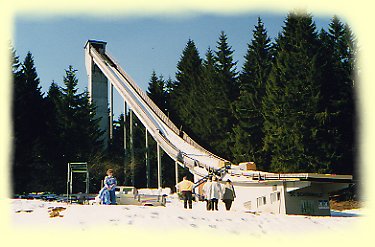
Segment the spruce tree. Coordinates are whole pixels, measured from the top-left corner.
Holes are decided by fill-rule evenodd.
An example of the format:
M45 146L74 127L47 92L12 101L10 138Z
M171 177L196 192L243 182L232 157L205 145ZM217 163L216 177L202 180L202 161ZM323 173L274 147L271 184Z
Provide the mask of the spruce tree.
M237 62L233 62L233 52L234 52L228 43L228 39L226 35L223 30L220 34L219 39L217 43L215 55L216 64L218 75L219 82L223 88L224 91L230 102L234 101L237 98L238 94L237 76L236 67Z
M52 191L56 191L58 184L56 184L56 181L61 181L60 186L62 186L61 175L62 171L61 167L62 167L61 161L64 157L61 151L63 147L64 141L61 134L63 129L61 125L60 118L61 114L62 94L59 86L54 82L52 82L47 93L46 100L46 106L45 111L47 116L46 121L46 127L44 135L45 137L45 144L47 148L43 156L44 156L47 161L50 172L50 187L53 187Z
M170 76L165 82L165 100L166 106L165 104L166 109L166 113L169 118L170 114L172 107L172 101L171 99L173 94L174 82L171 78Z
M68 162L88 162L90 165L97 164L102 157L102 143L101 138L102 132L99 128L98 119L95 114L95 106L90 103L87 91L79 93L77 88L78 80L76 77L76 70L71 65L66 71L63 79L64 87L60 88L57 84L52 83L49 90L47 98L48 105L49 119L47 126L47 136L49 136L50 152L48 155L50 164L53 164L54 189L58 192L63 192L66 187L66 167Z
M153 71L150 80L148 88L147 94L160 109L165 113L166 113L167 107L167 95L166 86L164 80L162 76L157 77L155 71Z
M67 157L74 160L86 160L93 154L97 153L101 148L101 143L99 139L102 133L99 129L98 120L95 114L95 107L89 101L89 97L87 92L79 93L77 88L78 80L76 77L76 70L70 65L64 78L64 85L66 86L61 89L62 94L61 117L62 125L64 129L63 134L66 141L66 145L65 149Z
M28 149L23 148L24 136L25 132L22 127L25 123L25 118L22 116L24 115L22 111L25 104L23 100L25 92L25 84L22 78L22 71L20 70L21 64L15 50L11 47L12 63L13 90L12 101L12 108L13 130L13 141L14 149L13 153L14 155L12 167L13 192L18 193L25 191L26 187L25 187L27 180L26 174L27 176L28 171L24 170L28 167L25 164L27 156L25 152Z
M327 32L322 30L320 34L321 46L320 57L321 65L321 90L322 98L320 106L321 110L324 114L322 117L324 127L320 133L320 137L324 155L327 160L326 162L331 164L334 173L352 174L354 170L356 141L355 138L355 122L356 118L355 107L354 83L356 70L355 66L355 40L348 26L341 22L336 15L332 19Z
M14 77L13 106L14 132L14 156L13 167L14 191L17 193L34 190L41 190L44 177L37 176L43 169L44 163L42 155L44 147L42 135L45 127L44 100L40 88L40 82L36 70L32 54L28 52L21 66L17 57L13 54L13 63L12 68ZM30 180L30 176L37 178Z
M272 58L271 51L272 45L262 21L259 17L258 22L253 32L253 38L250 44L249 44L242 71L239 78L240 95L234 105L234 113L237 120L237 123L233 130L234 145L232 150L236 162L247 161L255 161L260 169L264 169L266 164L265 158L262 151L264 134L263 129L262 100L265 94L265 86L268 79L271 67L271 62Z
M195 123L197 116L199 113L199 101L197 100L196 93L199 89L202 75L202 62L197 49L193 40L189 39L182 53L180 60L177 65L176 81L173 85L173 93L170 98L171 104L171 118L177 125L181 125L186 132L193 136Z
M222 31L220 34L219 39L217 43L215 55L215 63L217 74L217 78L215 87L215 93L219 94L221 97L215 104L218 115L216 121L221 121L222 127L216 131L213 141L214 151L218 153L221 156L228 159L232 159L232 155L230 150L231 144L230 139L234 123L234 119L232 111L232 104L237 97L239 92L237 82L236 62L233 61L233 51L228 43L226 34Z
M20 72L19 71L19 70L21 66L21 64L19 60L19 56L17 56L16 51L11 45L10 50L11 54L12 68L12 74L14 75Z
M272 171L293 172L306 171L323 172L329 169L318 158L316 147L318 146L316 136L319 129L319 125L315 119L318 113L319 93L319 85L316 76L318 68L317 60L318 42L315 24L313 23L311 15L304 13L290 13L287 17L282 31L277 40L277 53L269 79L266 85L266 94L263 99L264 129L264 149L271 157L271 164L270 168Z
M343 42L344 46L342 60L345 73L345 79L341 89L343 97L345 100L342 104L342 114L339 128L343 134L343 145L342 149L343 155L340 163L340 167L334 167L339 171L346 174L353 174L357 177L357 169L356 164L358 161L357 157L358 153L358 141L357 137L358 135L357 128L359 122L358 120L356 90L356 81L358 77L358 70L356 58L357 56L357 42L353 33L348 24L344 24L344 29Z
M219 139L221 135L218 135L225 127L220 119L219 113L221 113L216 106L221 100L224 96L223 91L219 89L217 84L218 75L216 69L215 59L213 51L208 47L205 58L202 65L202 82L200 87L196 94L200 103L199 106L199 115L196 116L198 120L196 123L195 130L196 140L203 146L212 152L216 152L216 146Z

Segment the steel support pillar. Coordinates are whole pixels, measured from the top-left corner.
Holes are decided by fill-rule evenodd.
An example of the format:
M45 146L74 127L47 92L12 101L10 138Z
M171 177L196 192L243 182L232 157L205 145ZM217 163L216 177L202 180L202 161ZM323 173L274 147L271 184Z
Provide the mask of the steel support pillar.
M89 175L89 171L87 168L86 177L86 182L85 180L86 184L86 193L85 191L86 195L89 194L89 183L90 179Z
M175 184L177 185L179 183L178 168L179 166L177 161L175 161Z
M69 196L70 193L69 193L71 190L70 186L71 184L71 174L70 167L68 164L67 179L67 185L66 198L66 202L68 203L70 199Z
M124 175L124 185L127 185L127 174L126 170L127 166L127 129L126 125L127 113L127 104L125 100L124 102L124 127L123 132L124 130L123 141L124 159L123 169Z
M158 187L159 189L162 188L162 179L161 162L161 152L159 144L157 144L157 163L158 179Z
M113 114L114 116L113 111L113 85L114 84L110 83L110 105L109 109L110 107L109 116L109 137L111 141L113 138Z
M147 186L147 188L150 188L150 169L149 154L148 137L148 131L146 127L145 130L145 154L146 170Z
M69 196L68 198L70 202L71 200L71 195L73 192L73 172L70 168L70 183L69 188L70 186L69 191Z
M129 128L130 136L129 134L130 141L129 139L130 149L130 162L131 168L132 182L132 186L135 186L135 166L134 153L133 136L133 112L131 108L129 110Z

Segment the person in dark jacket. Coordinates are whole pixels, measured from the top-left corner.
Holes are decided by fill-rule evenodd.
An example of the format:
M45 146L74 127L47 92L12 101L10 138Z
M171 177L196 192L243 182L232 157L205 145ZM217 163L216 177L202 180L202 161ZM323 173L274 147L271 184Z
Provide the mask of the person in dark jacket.
M224 187L224 191L222 199L225 204L226 210L229 211L231 207L232 203L233 202L235 197L236 197L234 188L230 180L228 179Z

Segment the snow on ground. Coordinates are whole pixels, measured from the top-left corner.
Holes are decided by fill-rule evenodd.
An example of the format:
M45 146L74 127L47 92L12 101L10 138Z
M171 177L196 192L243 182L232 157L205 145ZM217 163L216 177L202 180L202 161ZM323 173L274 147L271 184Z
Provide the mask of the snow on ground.
M70 228L75 227L82 230L96 229L105 226L118 228L124 226L138 228L145 230L155 230L159 231L172 230L190 230L205 231L216 234L228 233L249 236L264 237L272 234L305 233L311 233L328 232L335 233L345 230L350 230L361 218L361 210L340 211L332 211L332 217L324 217L292 215L257 214L250 213L239 210L225 211L222 202L219 206L219 211L206 211L204 202L194 202L192 210L184 209L182 202L171 195L166 207L148 207L129 205L69 205L62 203L33 200L15 199L11 200L12 206L12 225L16 227L36 227L40 226L57 227L65 226ZM61 211L62 217L49 218L49 207L66 207L66 211Z

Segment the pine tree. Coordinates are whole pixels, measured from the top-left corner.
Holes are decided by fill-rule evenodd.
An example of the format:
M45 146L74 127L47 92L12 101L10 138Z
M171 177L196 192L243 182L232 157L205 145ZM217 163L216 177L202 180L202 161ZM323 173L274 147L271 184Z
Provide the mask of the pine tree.
M23 98L25 85L22 79L22 71L20 70L21 64L15 50L11 47L12 63L13 89L12 115L13 121L13 134L14 156L12 167L13 192L18 193L25 191L25 186L27 179L25 175L27 174L26 167L26 155L25 153L26 149L22 148L24 139L23 136L25 131L21 130L23 124L25 120L23 117L23 112L21 112L25 104L22 100Z
M21 66L21 64L19 60L19 56L16 55L16 51L11 45L10 48L11 55L12 67L12 74L14 75L20 72L19 71L19 70Z
M52 83L48 92L47 100L49 117L47 123L47 131L49 150L48 159L53 168L54 186L54 191L62 193L66 187L66 166L68 162L87 162L90 164L98 164L102 156L102 142L100 138L103 133L99 128L99 120L95 114L95 106L89 102L89 97L87 92L79 93L77 88L78 80L76 77L76 70L71 66L65 71L64 82L64 87L60 88L56 83Z
M356 94L355 89L358 76L358 70L356 58L357 56L357 44L356 39L348 24L344 24L344 31L343 40L344 46L342 60L345 73L345 79L341 89L342 91L343 99L347 99L342 103L342 113L340 129L343 134L343 148L342 146L343 153L342 160L339 167L335 167L337 171L348 174L353 174L357 177L357 170L355 165L358 161L356 157L358 153L358 142L356 129L358 125L358 116L356 102Z
M200 109L197 123L196 130L197 141L206 148L211 151L215 151L215 142L216 136L224 127L221 122L219 118L219 113L217 110L216 105L224 96L221 91L217 90L216 85L216 81L218 77L215 65L215 58L212 50L208 48L205 59L203 62L202 77L202 82L198 93L200 102Z
M271 165L270 169L273 171L294 171L292 172L305 171L323 172L328 169L318 158L316 147L318 146L316 136L319 129L319 125L315 119L318 113L319 93L319 85L316 76L318 68L317 59L317 54L318 42L315 25L312 20L312 16L305 13L291 13L288 14L282 34L277 38L277 52L275 61L268 81L266 85L266 95L263 99L263 112L265 117L264 126L264 150L271 155Z
M62 94L59 86L54 82L52 82L47 93L46 99L46 105L45 112L47 117L46 120L46 127L44 135L44 143L46 147L43 157L46 159L48 167L50 180L48 184L51 191L56 191L56 189L59 185L58 181L60 181L60 186L62 187L63 182L61 177L63 172L61 168L64 166L60 161L64 158L61 152L63 145L64 141L61 136L62 128L60 121L61 112L60 114L62 100Z
M184 130L190 134L188 135L194 135L194 129L196 118L198 114L200 105L195 94L199 89L202 73L202 62L194 42L189 39L182 53L180 60L177 65L176 81L173 85L173 92L170 97L171 115L172 120L179 125L183 125Z
M354 170L356 141L355 138L355 121L356 117L355 110L354 87L355 74L355 41L349 27L341 22L337 16L334 16L329 26L328 32L322 30L320 34L321 46L320 56L321 70L321 90L322 98L320 107L324 115L322 116L324 127L320 133L320 137L324 155L327 160L326 162L331 164L332 168L335 173L347 173L352 174Z
M65 87L62 88L62 107L61 111L62 115L61 117L62 125L64 129L63 134L66 141L66 154L70 159L79 160L87 160L89 156L98 152L101 148L101 143L99 139L102 133L99 129L98 120L95 114L95 108L89 101L89 97L87 92L79 93L77 88L78 80L76 77L76 70L74 70L72 66L69 66L68 70L66 70L66 75L64 78L64 83Z
M167 109L167 95L166 86L164 80L162 76L157 77L155 72L154 70L151 76L148 88L147 94L160 109L165 113Z
M13 50L13 61L12 70L14 75L13 108L14 130L14 142L15 146L13 166L14 191L17 193L34 189L40 189L43 182L41 177L37 177L33 180L29 180L30 176L36 176L43 168L44 163L42 159L43 145L42 135L45 127L44 102L43 95L41 92L39 84L40 82L36 70L32 54L28 52L21 66Z
M234 101L237 98L238 94L237 76L236 67L237 62L233 62L233 52L234 52L228 43L226 34L222 31L219 36L219 40L217 43L217 48L215 60L216 60L216 64L219 80L224 91L230 102Z
M173 94L174 82L171 78L170 76L166 81L165 84L165 100L166 106L165 104L166 109L166 113L169 118L171 110L172 108L172 101L171 99Z
M218 113L216 121L221 121L222 127L216 131L213 141L214 151L223 157L228 159L232 159L232 155L230 151L231 144L230 139L234 123L234 118L232 112L232 104L237 97L239 92L237 82L236 62L233 62L233 51L228 43L226 33L221 32L217 43L215 55L215 63L217 74L217 79L214 87L217 94L221 95L220 101L215 102L215 106Z
M247 54L245 56L245 62L239 78L240 96L235 102L234 113L237 120L237 125L233 128L234 136L234 145L232 151L237 162L246 161L255 161L260 169L264 168L266 164L262 150L263 146L263 140L264 136L263 129L262 100L265 94L265 86L268 79L271 67L272 54L271 53L271 42L268 36L263 23L259 17L258 22L253 33L253 38L251 42L248 46Z
M78 124L79 132L82 138L80 144L82 147L82 151L81 158L86 160L90 163L94 162L99 161L102 155L103 143L102 136L104 132L99 128L99 123L100 119L96 115L96 108L94 104L90 103L88 91L84 91L80 98L79 107L77 111Z

